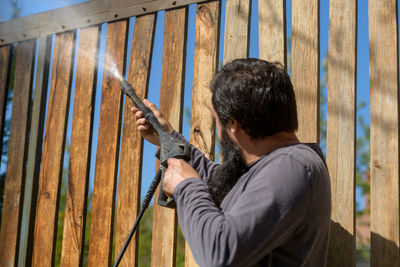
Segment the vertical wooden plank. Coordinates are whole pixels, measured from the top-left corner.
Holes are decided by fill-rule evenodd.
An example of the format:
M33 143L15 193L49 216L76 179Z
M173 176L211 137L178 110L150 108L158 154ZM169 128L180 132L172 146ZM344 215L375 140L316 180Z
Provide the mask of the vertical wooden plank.
M0 161L1 163L2 154L3 136L4 132L5 116L7 105L9 82L11 78L11 69L13 49L12 45L0 46L0 141ZM0 198L3 199L4 187L3 190L0 194ZM0 228L1 226L1 213L0 215Z
M86 216L87 193L89 176L91 148L91 139L93 120L95 89L95 84L97 73L97 59L100 36L98 25L80 30L77 62L73 116L70 151L70 157L69 174L63 234L61 261L61 266L78 266L82 264L83 255L84 235Z
M299 124L299 128L297 134L301 142L319 142L319 63L319 48L320 44L319 37L319 0L297 0L292 2L292 18L293 26L292 36L293 40L292 49L292 80L296 96Z
M143 140L137 129L135 120L130 111L133 106L132 100L125 98L125 109L124 114L120 164L117 217L116 228L116 247L115 252L117 257L123 246L128 236L139 211L141 183L142 153L143 147ZM150 71L151 56L155 25L156 15L152 14L136 18L131 51L130 65L128 72L128 81L133 85L138 96L142 99L147 96L147 89ZM120 266L136 266L138 255L138 236L136 233L123 257Z
M224 65L237 58L248 58L248 46L250 33L249 29L250 25L249 21L250 17L250 0L227 0L226 3L225 35L224 38L224 46L223 63Z
M218 68L218 48L220 17L220 1L213 1L208 3L201 4L197 5L196 22L195 51L194 58L192 103L191 132L191 143L197 147L209 158L213 159L214 155L215 137L215 123L211 111L211 92L209 86L211 80ZM185 267L197 266L194 260L188 244L186 244L185 255Z
M186 45L187 19L187 7L166 11L165 18L164 35L163 58L161 81L160 104L160 110L169 120L176 130L181 131L182 125L182 118L184 83L185 57ZM175 266L176 250L176 233L177 229L176 210L162 207L155 205L153 219L152 251L151 258L151 266L157 267L160 266L170 267ZM158 191L155 197L158 198Z
M286 0L259 0L259 58L272 62L277 61L286 67L286 57L287 53L286 42Z
M120 86L120 81L111 71L107 66L117 65L117 69L120 73L124 73L124 64L126 53L126 46L128 22L126 19L108 24L105 58L105 63L100 114L99 127L98 144L96 158L95 177L93 193L92 211L89 250L89 266L107 266L111 264L113 233L114 211L116 185L118 165L120 125L122 108L122 100Z
M17 262L20 228L24 190L24 183L26 171L25 163L27 159L28 136L29 118L29 108L31 100L35 53L36 40L30 40L18 44L16 50L16 61L14 82L12 111L10 128L9 147L4 195L2 218L2 223L0 233L0 266L14 266Z
M40 164L42 152L42 147L44 127L44 121L46 109L47 89L48 88L50 60L51 54L52 36L42 36L40 39L37 63L35 93L33 103L31 124L30 131L30 139L28 153L27 171L26 175L24 193L24 199L19 247L18 266L30 266L32 257L34 227L36 211L36 204L40 170Z
M6 108L9 82L10 76L11 57L12 53L12 46L10 45L0 47L0 140L3 140L4 128L4 124ZM0 159L1 161L2 142L0 142Z
M383 1L369 0L369 20L370 78L371 128L371 147L370 160L371 182L371 266L400 266L399 233L399 94L398 63L398 41L397 0Z
M75 32L66 32L56 36L53 55L52 72L50 92L47 113L45 137L43 148L37 205L36 219L34 235L33 260L33 266L51 266L54 262L58 208L59 191L61 184L61 180L64 152L68 113L74 54Z
M327 131L327 164L330 172L332 193L332 211L331 216L332 220L328 258L328 266L355 266L355 175L356 115L356 76L357 0L330 0L329 29L328 74L328 108Z
M10 78L11 74L11 66L13 50L12 45L8 45L6 46L1 46L0 49L0 163L2 156L2 143L4 131L5 116L7 104L8 91ZM0 194L0 198L3 199L4 187L3 190ZM0 215L0 228L1 226L1 213Z

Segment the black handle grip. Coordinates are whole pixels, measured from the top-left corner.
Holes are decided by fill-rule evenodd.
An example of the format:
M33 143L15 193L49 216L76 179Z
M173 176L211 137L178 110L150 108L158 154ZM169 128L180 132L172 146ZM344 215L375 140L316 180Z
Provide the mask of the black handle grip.
M163 190L163 184L164 174L166 169L167 168L162 165L161 166L161 177L160 188L157 201L158 205L169 208L176 208L176 204L172 196L170 196L168 197Z
M121 88L122 92L130 98L138 109L143 112L143 116L144 116L148 124L156 131L158 135L161 135L164 131L161 125L156 117L152 111L144 105L144 104L137 95L133 87L129 82L125 80L121 80Z
M157 133L159 138L161 149L160 149L161 175L161 182L158 199L158 204L161 206L171 208L175 208L176 204L172 196L167 196L164 192L162 186L165 171L167 168L167 160L170 158L179 158L188 161L190 158L190 146L181 141L164 130L161 125L157 118L151 110L147 108L137 95L133 87L130 83L125 80L121 80L121 90L133 101L137 108L143 112L143 115L147 122Z

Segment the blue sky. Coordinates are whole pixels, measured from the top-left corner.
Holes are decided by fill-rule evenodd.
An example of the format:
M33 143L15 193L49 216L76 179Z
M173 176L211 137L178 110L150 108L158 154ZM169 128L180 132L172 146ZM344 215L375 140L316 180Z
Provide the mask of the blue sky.
M358 32L357 55L357 103L362 101L367 103L367 107L361 110L359 114L364 117L364 119L369 125L369 65L368 42L368 1L358 0ZM159 12L157 20L155 40L148 98L157 104L159 103L159 94L161 71L162 45L164 21L164 12ZM190 108L191 102L191 93L193 70L194 44L195 21L196 5L189 6L189 22L187 44L185 95L184 106ZM17 0L18 4L21 8L21 16L24 16L40 12L81 2L81 0ZM320 7L320 51L321 63L328 51L329 0L321 0ZM156 163L154 157L155 147L145 142L144 149L142 195L144 195L154 175L154 171ZM97 136L101 94L102 72L100 67L98 78L98 86L96 95L96 99L93 144L92 153L92 165L90 174L91 180L91 188L93 184L95 155L97 148ZM253 0L253 8L252 12L253 16L251 27L250 57L258 57L257 17L258 13L257 8L258 4L258 0ZM10 0L0 0L0 21L10 20L12 11ZM291 10L292 0L287 0L287 36L291 36ZM105 36L107 24L102 25L102 34L100 58L101 63L104 59ZM188 139L190 134L190 128L188 125L188 118L184 115L183 129L183 133ZM134 18L131 18L129 28L129 41L128 48L129 50L133 34ZM70 137L72 117L73 97L71 97L70 110L70 115L68 131ZM220 47L220 51L223 51L224 20L222 20ZM222 6L222 19L225 15L225 0ZM220 60L222 62L223 52L220 52ZM321 64L321 78L324 74ZM129 55L128 57L127 67L129 63ZM11 114L8 110L7 114Z

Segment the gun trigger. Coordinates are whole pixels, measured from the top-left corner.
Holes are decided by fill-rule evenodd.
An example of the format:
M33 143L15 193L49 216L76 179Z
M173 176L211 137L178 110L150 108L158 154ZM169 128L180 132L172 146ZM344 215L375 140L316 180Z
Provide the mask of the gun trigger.
M154 155L159 161L160 159L160 150L159 148L156 152L156 154Z
M191 151L190 146L185 144L184 147L184 157L188 160L190 160L190 155Z

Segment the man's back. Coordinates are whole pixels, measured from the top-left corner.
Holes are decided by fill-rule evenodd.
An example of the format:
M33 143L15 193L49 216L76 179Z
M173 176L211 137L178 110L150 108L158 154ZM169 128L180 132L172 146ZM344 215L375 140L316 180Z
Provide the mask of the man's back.
M210 207L211 212L207 213L204 207L205 202L199 202L199 212L187 212L185 203L191 203L191 210L196 210L195 203L184 197L190 195L190 199L197 198L208 198L197 191L190 192L190 186L180 185L176 191L176 198L178 202L178 214L184 233L191 236L189 243L197 261L203 266L250 266L258 264L258 266L298 266L324 266L326 259L330 221L330 185L329 176L324 162L314 149L307 145L297 144L274 150L250 165L245 174L240 177L236 184L226 196L221 205L220 214ZM192 232L198 222L204 224L201 232ZM207 165L202 165L197 168L199 172L205 172L201 168ZM213 244L209 247L204 247L203 244ZM200 244L197 240L203 240Z

